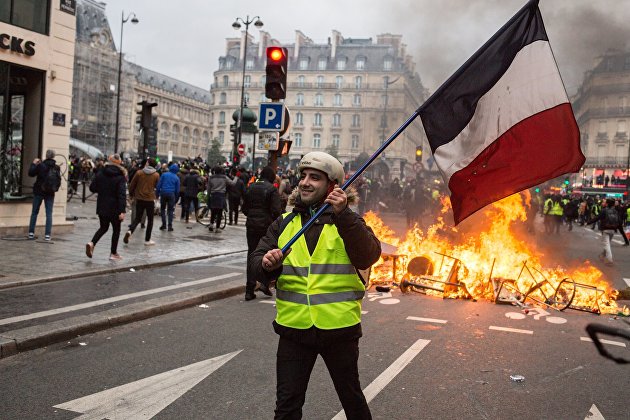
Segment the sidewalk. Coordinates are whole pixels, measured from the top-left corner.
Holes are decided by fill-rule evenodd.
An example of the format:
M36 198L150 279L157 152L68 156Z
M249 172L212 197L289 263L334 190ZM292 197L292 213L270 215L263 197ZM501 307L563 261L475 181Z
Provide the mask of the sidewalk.
M57 235L53 226L51 244L41 240L29 241L25 238L5 237L0 238L0 259L3 263L0 269L0 289L17 286L85 276L174 264L247 250L245 230L245 216L240 214L238 226L228 226L220 233L209 232L207 228L193 221L187 224L179 220L180 208L176 207L176 218L173 232L159 231L161 223L159 216L155 218L151 239L157 243L147 248L144 244L145 229L138 227L127 246L123 242L123 237L130 222L130 212L123 223L118 250L123 259L115 262L109 260L111 235L111 228L97 244L92 260L85 255L85 244L90 241L99 226L98 218L95 213L96 202L94 198L83 203L75 197L67 206L67 219L72 220L75 225L71 233ZM42 224L44 215L41 211L38 220Z

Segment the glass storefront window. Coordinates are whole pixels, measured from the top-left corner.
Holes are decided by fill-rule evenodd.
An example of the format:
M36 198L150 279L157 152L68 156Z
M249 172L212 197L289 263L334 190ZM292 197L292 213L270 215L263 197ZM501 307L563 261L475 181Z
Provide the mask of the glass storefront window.
M28 177L28 171L31 161L42 154L41 145L42 105L44 82L44 72L0 62L0 201L15 200L26 198L31 195L34 178Z
M50 0L2 0L0 3L0 21L4 22L27 29L44 34L48 34L48 24L49 6Z

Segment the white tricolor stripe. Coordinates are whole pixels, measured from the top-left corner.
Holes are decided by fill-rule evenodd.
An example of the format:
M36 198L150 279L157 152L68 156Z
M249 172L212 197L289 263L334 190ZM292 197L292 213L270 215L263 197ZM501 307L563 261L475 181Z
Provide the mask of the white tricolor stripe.
M489 326L489 329L492 330L508 332L512 332L516 333L527 334L533 335L533 331L529 330L516 329L512 328L493 326Z
M491 89L478 101L474 116L461 133L450 142L437 148L434 157L447 182L454 173L466 167L485 149L513 126L531 116L568 101L549 43L545 41L537 41L524 47L515 57L509 68Z

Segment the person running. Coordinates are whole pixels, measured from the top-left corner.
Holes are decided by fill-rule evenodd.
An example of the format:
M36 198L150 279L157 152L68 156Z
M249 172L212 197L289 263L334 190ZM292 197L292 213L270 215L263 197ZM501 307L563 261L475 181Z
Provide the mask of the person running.
M294 204L293 210L274 221L250 258L248 269L268 286L276 278L276 318L273 324L275 332L280 336L276 356L276 373L277 379L275 419L300 419L309 379L318 355L322 356L348 419L371 419L370 411L360 385L358 368L359 340L361 336L361 304L365 291L365 279L359 273L378 261L381 253L380 242L362 218L349 207L357 193L339 188L344 179L343 167L337 159L323 152L311 152L304 155L298 166L300 180L297 189L291 197L290 204ZM325 203L329 206L314 223L292 246L284 256L281 249Z
M133 197L136 207L135 217L124 237L123 242L127 244L137 226L141 223L143 216L146 215L147 222L146 227L144 244L149 247L156 244L151 239L153 224L156 197L155 190L160 178L155 168L156 163L155 159L151 158L147 160L144 168L136 172L129 186L129 194Z
M115 261L123 259L118 253L117 249L121 228L121 224L125 217L126 211L126 171L121 165L121 160L118 154L112 154L107 163L96 175L89 188L91 192L98 194L97 201L96 212L99 218L100 226L94 235L91 241L86 244L86 255L90 258L92 258L95 246L101 238L108 230L110 223L112 227L112 234L110 250L110 260Z

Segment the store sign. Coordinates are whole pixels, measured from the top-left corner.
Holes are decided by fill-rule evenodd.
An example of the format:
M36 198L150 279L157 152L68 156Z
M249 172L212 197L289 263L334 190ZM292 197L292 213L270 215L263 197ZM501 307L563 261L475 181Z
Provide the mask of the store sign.
M14 52L28 56L32 56L35 55L35 43L31 41L25 41L24 39L9 35L10 34L0 34L0 49L13 51Z
M60 10L70 14L74 16L76 11L76 1L74 0L60 0Z

